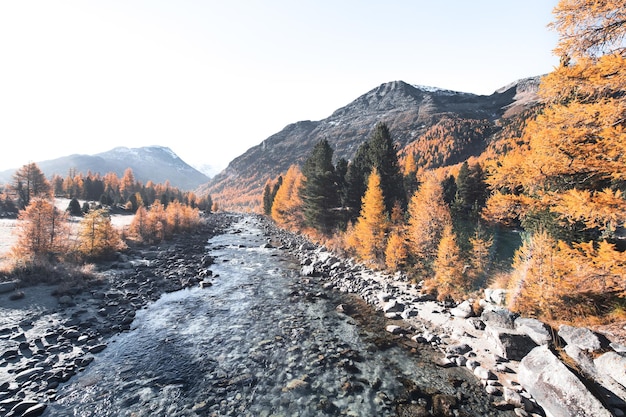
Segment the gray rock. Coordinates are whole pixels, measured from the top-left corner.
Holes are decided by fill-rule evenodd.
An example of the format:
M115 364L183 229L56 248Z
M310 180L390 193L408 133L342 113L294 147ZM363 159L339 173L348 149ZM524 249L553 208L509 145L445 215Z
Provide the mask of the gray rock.
M471 317L475 315L473 308L471 304L467 299L455 307L450 310L450 314L455 317L463 318L467 318Z
M609 343L610 343L606 337L587 328L570 326L566 325L561 325L558 330L558 334L568 345L570 344L575 346L582 350L585 350L591 352L596 352L608 347Z
M42 415L45 410L47 406L48 405L40 403L31 407L24 411L21 417L36 417Z
M547 346L543 345L535 348L521 360L518 375L519 381L545 411L554 417L612 417L611 412L605 408L599 400L591 394L585 386L550 350Z
M505 328L496 327L488 323L485 332L486 337L491 340L494 345L496 353L506 359L510 360L519 361L538 345L527 335L518 331Z
M506 305L506 299L508 291L504 289L494 289L488 288L484 290L485 300L491 303L502 306Z
M486 326L485 324L480 318L476 317L471 317L467 319L468 323L470 323L476 330L480 330L480 331L484 330Z
M515 329L520 332L527 335L538 345L545 345L550 343L553 339L552 331L545 323L533 318L526 318L518 317L514 323Z
M604 404L617 407L626 407L626 390L605 372L599 371L589 352L584 351L573 345L567 345L564 350L568 357L575 361L582 374L586 376L590 385L596 385L595 390L597 394L602 396ZM619 366L619 363L614 363L610 364Z
M405 306L403 303L399 302L395 299L393 299L389 301L383 306L383 310L385 313L394 312L400 312L400 313L404 310Z
M61 305L68 306L73 304L73 301L71 297L67 295L63 295L58 300Z
M316 273L315 268L313 265L305 265L301 267L301 269L300 274L304 276L315 276Z
M497 377L489 370L481 366L477 366L473 371L474 375L480 379L483 380L490 380L497 379Z
M491 310L484 310L480 317L485 324L500 328L513 330L515 328L514 323L517 315L513 313L507 309L501 308Z
M610 347L617 353L621 355L626 355L626 346L613 342L614 343L610 343Z
M469 345L462 343L464 344L460 344L448 346L446 350L448 354L457 355L463 355L468 352L472 350L472 349Z
M17 288L17 281L8 281L6 282L0 282L0 293L7 293L13 291Z
M609 376L624 387L626 387L626 358L614 352L611 351L603 354L594 360L597 370Z

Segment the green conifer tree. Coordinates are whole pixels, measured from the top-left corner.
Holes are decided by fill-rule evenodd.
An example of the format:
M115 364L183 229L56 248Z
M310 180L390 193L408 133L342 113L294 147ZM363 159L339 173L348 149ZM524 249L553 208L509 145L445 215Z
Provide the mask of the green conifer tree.
M314 147L309 157L305 162L302 169L304 177L300 194L303 204L303 213L306 225L326 234L331 233L337 222L337 210L340 205L339 187L335 170L332 161L334 151L326 139L322 139Z

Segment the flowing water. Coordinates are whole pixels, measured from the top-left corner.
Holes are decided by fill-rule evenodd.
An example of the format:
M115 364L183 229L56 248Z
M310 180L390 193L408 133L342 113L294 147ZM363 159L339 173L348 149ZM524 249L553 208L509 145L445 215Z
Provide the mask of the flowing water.
M496 415L477 385L460 377L465 370L445 370L432 364L432 352L394 346L384 329L372 325L381 316L361 305L361 321L336 310L338 303L346 302L346 296L322 291L319 284L299 275L299 267L285 250L263 247L267 240L253 218L244 218L228 233L212 238L207 248L215 258L213 285L207 288L188 289L168 294L137 314L131 330L115 337L87 368L59 390L57 401L48 406L44 416L316 416L322 415L397 416L400 402L416 407L429 407L434 394L456 401L456 415Z

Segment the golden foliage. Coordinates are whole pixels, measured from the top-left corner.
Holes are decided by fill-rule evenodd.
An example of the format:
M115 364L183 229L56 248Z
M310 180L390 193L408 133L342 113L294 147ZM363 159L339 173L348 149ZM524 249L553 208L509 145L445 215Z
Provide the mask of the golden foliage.
M626 99L623 92L626 87L626 59L618 53L599 57L581 56L575 62L563 65L541 80L540 92L548 104L536 119L528 123L519 142L525 144L514 149L490 165L488 183L495 192L487 205L485 217L491 220L522 218L529 212L548 211L556 215L559 221L568 224L581 223L585 228L610 233L626 220L623 183L626 179ZM576 3L591 8L595 7L591 3L562 1L560 7ZM584 20L589 10L583 9L579 18Z
M551 26L560 33L560 40L554 52L559 56L569 56L575 58L601 55L624 51L624 37L626 33L626 6L622 0L560 0L554 11L555 19Z
M166 208L157 200L148 210L143 206L139 207L129 227L129 233L136 239L145 243L153 244L171 238L174 234L191 231L201 222L200 214L198 208L192 208L177 201L171 202Z
M357 255L362 260L374 264L380 264L384 263L385 239L389 224L385 210L383 195L380 183L381 179L376 168L373 169L368 178L368 182L366 191L362 199L362 206L360 214L355 224L351 243L355 250Z
M465 154L469 148L478 154L483 146L482 139L494 128L488 120L465 119L448 117L443 117L437 123L432 126L418 138L410 143L401 151L405 174L416 171L418 167L426 169L457 163L461 161L461 154Z
M112 256L115 252L124 248L125 246L118 231L113 226L107 211L103 209L99 209L91 211L84 216L79 225L76 250L84 257L90 259L104 259Z
M385 251L385 263L388 269L393 272L401 270L405 267L408 260L408 243L404 234L401 230L396 229L390 233Z
M617 298L626 296L626 253L617 251L613 245L606 242L569 245L562 241L557 241L544 232L539 232L527 239L516 254L511 275L511 294L509 303L512 310L553 321L581 321L593 316L598 316L610 312L613 303Z
M411 199L408 206L409 217L407 229L408 238L410 243L410 252L419 264L428 271L437 254L437 248L445 227L452 224L449 208L443 200L443 189L440 181L435 175L428 173L423 177L421 186Z
M469 259L470 266L471 268L469 272L473 282L475 282L481 278L488 270L489 265L490 251L493 244L493 238L484 236L481 232L481 228L477 228L474 236L469 239L469 241L471 248Z
M39 258L54 258L61 257L68 252L69 244L70 228L67 214L57 209L49 199L41 198L33 198L28 206L20 212L15 232L17 236L16 244L11 248L11 257L17 261L31 262Z
M291 165L284 177L282 184L276 194L272 207L272 217L278 226L291 230L300 230L304 224L304 220L302 214L302 203L299 192L302 182L303 175L297 165Z
M433 278L425 280L424 285L425 290L436 294L438 299L442 301L448 298L458 299L464 295L470 288L467 278L464 273L464 266L460 251L451 224L447 224L444 228L442 235L437 248L437 254L434 263L434 270L435 274Z

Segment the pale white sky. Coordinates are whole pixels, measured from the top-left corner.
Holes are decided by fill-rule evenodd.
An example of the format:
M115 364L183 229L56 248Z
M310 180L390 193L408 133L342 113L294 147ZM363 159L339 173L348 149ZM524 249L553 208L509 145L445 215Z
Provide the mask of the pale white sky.
M559 61L552 53L558 36L547 28L558 0L332 0L298 1L288 0L98 0L8 0L0 2L0 166L0 171L75 153L94 154L119 146L136 147L153 145L168 146L190 165L207 164L221 170L237 156L294 121L320 120L382 83L396 80L486 95L518 79L550 72Z

